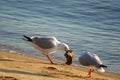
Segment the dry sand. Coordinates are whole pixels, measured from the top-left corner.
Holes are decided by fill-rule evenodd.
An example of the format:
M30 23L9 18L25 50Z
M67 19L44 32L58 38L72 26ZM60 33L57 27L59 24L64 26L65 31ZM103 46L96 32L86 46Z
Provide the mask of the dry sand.
M88 69L86 68L78 67L71 65L66 65L62 63L57 63L57 62L54 64L49 64L51 63L47 60L46 60L39 58L35 58L28 56L21 55L19 54L11 53L3 51L0 51L0 80L120 80L120 75L118 74L111 73L105 72L106 73L95 72L93 73L91 78L87 78L86 76Z

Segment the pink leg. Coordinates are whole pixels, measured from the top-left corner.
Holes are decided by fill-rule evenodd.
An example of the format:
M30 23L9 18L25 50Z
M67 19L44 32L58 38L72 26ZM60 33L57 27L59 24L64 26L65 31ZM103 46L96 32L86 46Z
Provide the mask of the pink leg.
M89 77L90 79L92 72L94 72L94 71L93 67L90 67L90 68L87 75L88 75L88 79Z
M53 62L49 56L50 55L46 55L49 61L53 64Z

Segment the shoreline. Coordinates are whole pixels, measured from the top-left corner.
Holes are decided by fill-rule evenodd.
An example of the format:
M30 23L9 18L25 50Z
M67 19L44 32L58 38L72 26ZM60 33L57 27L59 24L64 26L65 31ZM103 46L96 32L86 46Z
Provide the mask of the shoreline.
M15 78L10 80L14 80L15 80L16 77L16 80L48 80L48 79L51 80L63 80L67 79L71 80L75 79L73 80L87 80L89 79L86 76L88 69L89 68L79 67L81 66L67 65L63 64L65 63L55 62L55 64L49 64L51 63L47 60L41 58L37 58L26 55L24 55L17 53L12 53L12 52L10 53L6 51L1 51L0 49L0 78L1 78L0 80L3 78L5 79L3 80L9 80L8 78ZM103 73L97 72L95 71L92 75L92 77L88 80L120 80L120 76L119 76L120 74L108 72Z
M0 45L0 51L6 51L11 53L15 53L28 56L36 58L41 58L47 60L49 60L45 57L47 56L45 56L42 54L40 54L40 52L36 50L33 49L33 50L26 49L16 46L1 44L0 43L1 47ZM61 55L52 54L51 57L55 62L57 62L64 63L65 61L65 56L62 55L65 53L60 53L62 52L58 53L59 54ZM120 74L119 66L118 68L114 67L116 68L112 67L115 65L108 65L108 69L107 67L106 71L109 72L117 74ZM75 57L73 61L73 65L78 66L82 67L80 66L82 65L80 65L77 59L79 58L76 56ZM83 67L84 67L86 66L82 66Z

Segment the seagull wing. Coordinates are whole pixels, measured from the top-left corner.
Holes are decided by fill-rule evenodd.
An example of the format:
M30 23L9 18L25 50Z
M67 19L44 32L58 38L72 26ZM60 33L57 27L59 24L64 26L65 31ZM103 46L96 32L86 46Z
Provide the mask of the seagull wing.
M57 46L57 45L56 41L52 38L39 38L37 39L33 39L33 43L37 45L39 47L43 49L49 49Z
M80 57L79 58L80 63L85 66L92 66L99 65L101 62L99 58L96 54L88 52L84 52L86 53L82 53L84 54Z
M100 65L101 63L102 65L102 62L99 57L95 54L93 54L93 55L95 59L93 59L97 62L96 63Z

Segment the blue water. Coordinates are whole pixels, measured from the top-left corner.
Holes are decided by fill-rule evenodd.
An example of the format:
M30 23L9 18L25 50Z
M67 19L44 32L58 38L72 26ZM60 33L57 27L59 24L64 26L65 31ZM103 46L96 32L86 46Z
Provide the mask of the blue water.
M38 57L40 54L21 39L23 34L30 36L33 35L45 35L54 36L58 38L61 42L67 43L70 47L71 48L75 50L75 56L74 60L77 61L81 51L84 50L90 51L96 53L100 58L103 62L105 64L108 66L108 69L105 69L109 72L120 73L120 0L0 0L0 48L2 49L11 50L22 51L20 52L28 51L28 55L35 55L35 53ZM55 57L59 56L60 57L64 57L63 54L65 53L61 53L54 56Z

